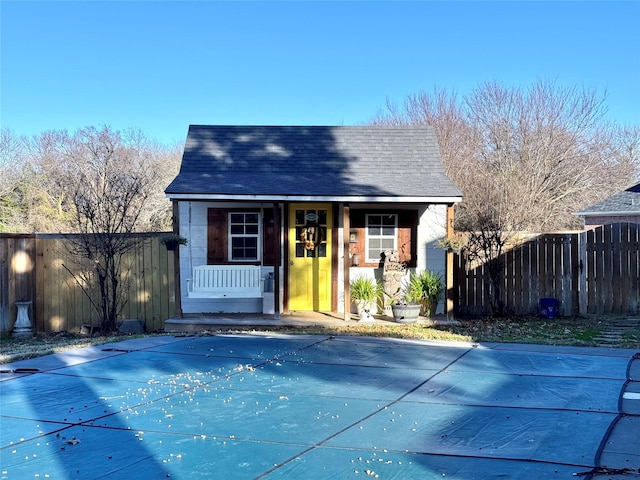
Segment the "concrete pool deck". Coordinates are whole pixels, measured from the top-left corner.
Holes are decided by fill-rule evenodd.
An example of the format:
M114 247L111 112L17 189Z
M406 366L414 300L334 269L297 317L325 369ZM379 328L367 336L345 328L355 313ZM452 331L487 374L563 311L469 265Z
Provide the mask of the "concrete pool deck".
M219 334L151 337L86 348L0 366L0 478L82 478L86 479L159 478L321 479L336 478L496 479L501 478L640 478L640 359L636 350L488 343L478 344L319 335Z

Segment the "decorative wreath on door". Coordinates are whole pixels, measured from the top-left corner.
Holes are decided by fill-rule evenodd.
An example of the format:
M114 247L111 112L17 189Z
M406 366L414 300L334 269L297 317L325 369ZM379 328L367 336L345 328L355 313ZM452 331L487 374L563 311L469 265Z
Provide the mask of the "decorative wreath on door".
M301 229L300 240L304 245L305 250L314 250L318 240L318 227L315 225L309 225Z

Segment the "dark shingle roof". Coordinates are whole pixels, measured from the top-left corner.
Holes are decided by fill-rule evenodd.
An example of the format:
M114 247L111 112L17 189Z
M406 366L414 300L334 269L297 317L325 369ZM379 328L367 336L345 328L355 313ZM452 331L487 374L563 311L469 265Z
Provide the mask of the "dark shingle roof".
M434 130L429 127L391 127L369 126L342 127L314 126L207 126L191 125L189 130L179 174L166 189L167 196L193 195L242 196L316 196L333 197L356 196L394 197L461 197L461 193L445 174Z
M577 214L582 216L609 214L640 214L640 183L639 183L615 194L598 203L584 209Z

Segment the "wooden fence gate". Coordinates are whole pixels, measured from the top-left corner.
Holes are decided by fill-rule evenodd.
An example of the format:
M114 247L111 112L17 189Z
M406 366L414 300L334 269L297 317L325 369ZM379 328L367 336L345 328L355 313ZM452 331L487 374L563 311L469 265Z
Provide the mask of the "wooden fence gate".
M506 252L501 259L503 269L501 286L506 313L517 315L538 314L540 298L554 298L558 300L561 315L568 316L582 314L625 314L638 315L640 306L640 224L620 223L602 226L589 231L539 235ZM454 259L454 284L456 288L456 314L460 316L489 315L491 311L489 298L493 295L487 264L468 268L463 257L457 254Z

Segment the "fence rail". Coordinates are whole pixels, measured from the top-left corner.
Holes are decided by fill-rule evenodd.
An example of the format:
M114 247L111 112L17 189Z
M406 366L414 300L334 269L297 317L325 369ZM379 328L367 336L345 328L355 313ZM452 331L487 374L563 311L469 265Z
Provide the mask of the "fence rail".
M568 316L582 314L638 314L640 302L640 224L620 223L602 226L585 232L540 235L506 252L502 257L502 280L500 284L506 313L518 315L535 314L539 311L539 299L544 298L555 298L559 300L560 314ZM456 315L486 315L491 313L490 299L493 292L487 264L468 268L463 257L456 254L454 261L454 283L456 287Z
M11 330L16 314L15 301L31 301L30 320L37 332L78 331L84 324L99 325L100 319L87 296L72 274L90 270L90 266L77 260L69 252L67 246L68 240L64 236L47 234L19 235L1 234L0 242L0 330L5 331ZM165 320L174 314L175 308L174 272L173 253L160 244L157 234L136 234L139 241L137 247L124 256L121 279L127 298L121 319L143 319L147 331L163 330Z

